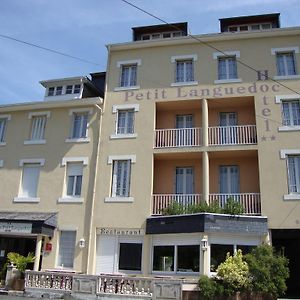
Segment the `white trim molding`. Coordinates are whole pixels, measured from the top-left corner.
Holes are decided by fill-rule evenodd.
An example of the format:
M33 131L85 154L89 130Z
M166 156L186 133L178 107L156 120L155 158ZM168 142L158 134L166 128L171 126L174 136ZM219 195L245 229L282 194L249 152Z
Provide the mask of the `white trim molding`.
M281 104L282 102L282 100L298 100L300 99L300 95L296 94L292 94L288 95L276 95L275 98L275 103L277 104Z
M300 131L300 125L297 125L293 126L282 126L278 128L279 133L280 132L291 131Z
M2 168L4 164L4 161L2 160L0 160L0 168Z
M132 139L137 138L138 134L137 136L137 133L132 133L134 134L112 134L110 135L110 139Z
M130 203L134 202L134 197L120 197L116 196L118 197L105 197L105 201L103 202L110 203Z
M300 194L286 194L288 195L284 195L284 200L300 200Z
M242 79L238 78L234 78L232 79L228 79L214 80L215 85L216 84L220 84L233 83L238 83L242 82Z
M80 197L73 197L63 196L65 197L60 197L57 202L57 203L72 204L80 204L84 202L84 198Z
M273 76L273 79L280 80L286 80L295 79L299 79L300 77L300 75L279 75L281 76L276 75L278 76Z
M88 112L88 113L90 116L93 112L93 108L78 108L74 109L70 109L69 112L69 116L71 116L75 113L81 113Z
M26 164L41 164L39 165L44 166L45 162L45 159L41 158L37 158L35 159L20 159L19 162L19 167L23 167L25 163Z
M172 88L173 87L180 86L189 86L198 85L198 81L187 81L185 82L177 82L171 83Z
M138 85L134 86L130 86L118 87L114 88L114 91L122 91L131 90L135 90L140 89L140 86Z
M106 163L111 164L114 162L112 161L119 160L131 160L131 163L136 163L136 155L110 155L112 156L108 156L108 162Z
M32 119L32 117L39 116L44 116L44 115L48 118L50 118L51 112L49 111L38 111L36 112L29 112L28 115L28 119Z
M171 56L171 62L174 63L177 61L184 60L188 60L192 59L193 61L197 61L198 59L198 58L197 54L192 54L188 55L183 55Z
M139 104L121 104L119 105L113 105L112 108L112 113L117 113L119 109L120 110L124 110L133 109L135 113L136 112L140 111L139 110Z
M87 137L83 138L69 138L65 139L65 142L70 143L89 143L91 141L90 137Z
M4 119L11 120L11 114L0 114L0 119Z
M300 155L300 149L283 149L281 150L280 151L280 158L282 159L286 159L287 157L287 155Z
M40 140L25 140L23 144L26 145L39 145L46 144L46 140L44 139Z
M14 197L13 202L18 203L38 203L40 202L40 198L38 197Z
M299 53L299 47L297 46L293 47L289 47L277 48L271 48L271 53L272 55L276 55L277 53L286 52L290 52Z
M219 57L234 56L237 58L240 58L240 51L225 51L221 52L214 52L213 55L213 59L218 59Z
M84 166L85 165L88 165L89 158L87 157L63 157L61 164L61 166L67 166L65 165L69 162L82 162Z
M131 65L135 64L139 66L141 65L142 61L141 59L134 59L134 60L118 61L117 62L117 67L119 68L123 66L124 65Z
M73 225L66 225L62 224L64 225L59 225L57 229L60 231L78 231L78 227Z

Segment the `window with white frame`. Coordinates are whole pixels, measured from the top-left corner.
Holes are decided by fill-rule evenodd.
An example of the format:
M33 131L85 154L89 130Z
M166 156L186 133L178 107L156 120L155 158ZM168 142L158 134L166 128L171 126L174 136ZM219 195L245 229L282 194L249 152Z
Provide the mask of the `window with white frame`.
M273 77L276 79L288 79L299 78L299 76L297 72L296 55L299 51L299 47L288 47L284 48L272 48L271 50L271 54L276 56L276 60L277 76Z
M240 52L238 51L226 51L222 52L217 52L213 53L213 58L217 60L217 64L218 80L215 80L215 83L238 82L241 82L241 79L238 78L237 65L237 60L240 56Z
M6 130L7 118L3 117L0 116L0 143L4 143L5 141L5 134Z
M191 59L187 60L180 60L176 61L176 67L175 82L187 82L194 81L194 69L193 60Z
M123 65L121 69L121 73L120 84L121 87L127 87L136 86L137 82L137 64L134 64L130 65Z
M88 117L88 112L74 112L73 116L73 120L71 137L72 139L85 138L87 137L87 133Z
M19 162L19 166L22 167L21 179L20 184L18 196L14 198L14 202L39 202L40 199L37 197L39 180L41 167L45 165L45 159L21 159Z
M82 182L83 174L83 163L81 162L68 162L67 165L67 178L66 195L72 197L80 197L81 195Z
M299 95L294 94L296 95L290 94L292 95L280 95L275 97L275 103L281 105L282 125L284 126L279 127L278 131L295 131L300 130L300 102Z
M112 188L112 192L111 190L112 197L129 197L130 193L130 181L131 165L131 161L129 160L114 160L113 163L113 167Z
M114 105L113 108L112 112L117 114L116 119L116 124L115 135L114 133L109 137L113 139L122 138L133 138L137 136L138 135L134 132L135 130L134 126L135 120L135 112L139 112L139 105L137 104L123 104L121 105Z
M84 200L82 196L83 177L84 167L88 165L88 157L64 157L62 160L61 166L66 168L65 178L65 182L63 190L63 196L57 200L60 203L68 203L73 202L78 203L82 203Z
M131 170L131 164L136 162L136 155L119 155L115 156L108 156L108 164L112 164L112 170L111 193L111 197L107 197L104 201L109 202L121 201L132 202L134 198L130 196L130 192Z
M120 110L118 111L117 130L117 134L133 134L134 132L134 110L132 109L128 109L130 110Z
M172 56L171 59L171 63L175 63L175 74L174 83L171 84L171 86L183 85L187 84L188 85L198 84L197 83L194 78L194 66L196 59L197 61L197 57L196 53L191 55L184 55Z
M31 130L30 139L33 140L42 140L44 139L45 129L46 125L47 117L46 115L42 115L38 116L34 116L32 117Z
M288 174L288 180L289 190L289 194L300 194L300 154L298 155L289 155L287 156Z
M283 125L286 126L300 126L300 99L296 99L298 100L284 101L282 101L282 115Z
M58 266L65 268L73 268L74 262L74 258L76 239L76 231L67 230L64 230L60 231L59 245L58 262Z
M234 56L230 56L232 57L219 57L218 60L218 80L224 80L233 79L237 79L237 70L236 57Z
M120 70L120 74L119 87L115 88L116 91L120 90L129 89L137 89L140 87L137 85L138 79L137 81L137 76L138 68L141 64L141 59L135 59L137 60L119 61L117 62L117 66Z

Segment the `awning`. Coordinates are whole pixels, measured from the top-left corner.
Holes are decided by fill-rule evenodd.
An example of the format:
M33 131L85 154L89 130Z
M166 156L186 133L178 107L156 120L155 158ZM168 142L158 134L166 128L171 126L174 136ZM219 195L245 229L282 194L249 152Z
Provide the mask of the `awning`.
M53 236L55 228L57 227L57 213L50 213L28 212L0 212L0 234L7 234L5 235L14 234L24 235L29 234L40 234L51 237Z

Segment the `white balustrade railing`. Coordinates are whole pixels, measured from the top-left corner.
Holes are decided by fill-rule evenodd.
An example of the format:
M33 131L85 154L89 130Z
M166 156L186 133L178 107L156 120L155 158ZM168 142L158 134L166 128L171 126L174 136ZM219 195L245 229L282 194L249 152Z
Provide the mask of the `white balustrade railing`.
M226 203L228 199L232 199L235 201L239 202L242 206L244 210L244 214L253 215L260 215L261 213L261 206L260 193L237 193L235 194L209 194L209 204L211 204L214 202L218 202L220 207L224 208Z
M202 144L202 132L201 128L184 128L180 129L159 129L155 130L155 140L154 142L155 148L179 147L184 147L201 146Z
M196 205L200 203L202 198L202 194L154 194L153 197L153 203L152 214L155 215L161 215L166 208L171 204L175 202L186 207L190 205Z
M257 140L256 125L242 125L238 126L226 126L208 127L208 135L209 145L229 145L252 144L257 144Z
M44 272L30 271L26 271L25 276L25 288L47 289L65 291L70 291L72 290L72 286L74 273L56 272Z
M98 294L118 294L135 296L143 296L143 298L147 297L151 298L153 293L153 278L133 277L129 277L109 275L98 275Z

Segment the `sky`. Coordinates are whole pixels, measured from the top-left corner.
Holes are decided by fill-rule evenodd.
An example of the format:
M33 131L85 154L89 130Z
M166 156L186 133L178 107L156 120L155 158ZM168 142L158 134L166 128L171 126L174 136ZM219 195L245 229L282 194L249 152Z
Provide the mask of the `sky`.
M87 76L93 72L106 71L107 49L104 45L131 41L132 37L131 27L160 24L159 21L119 0L0 0L0 105L32 101L42 101L44 96L44 89L38 81L77 76ZM300 10L300 0L166 0L127 0L168 22L188 22L190 33L195 34L214 33L219 32L219 18L281 12L281 27L300 26L299 14ZM81 58L91 63L85 62L49 52L2 37L3 35Z

